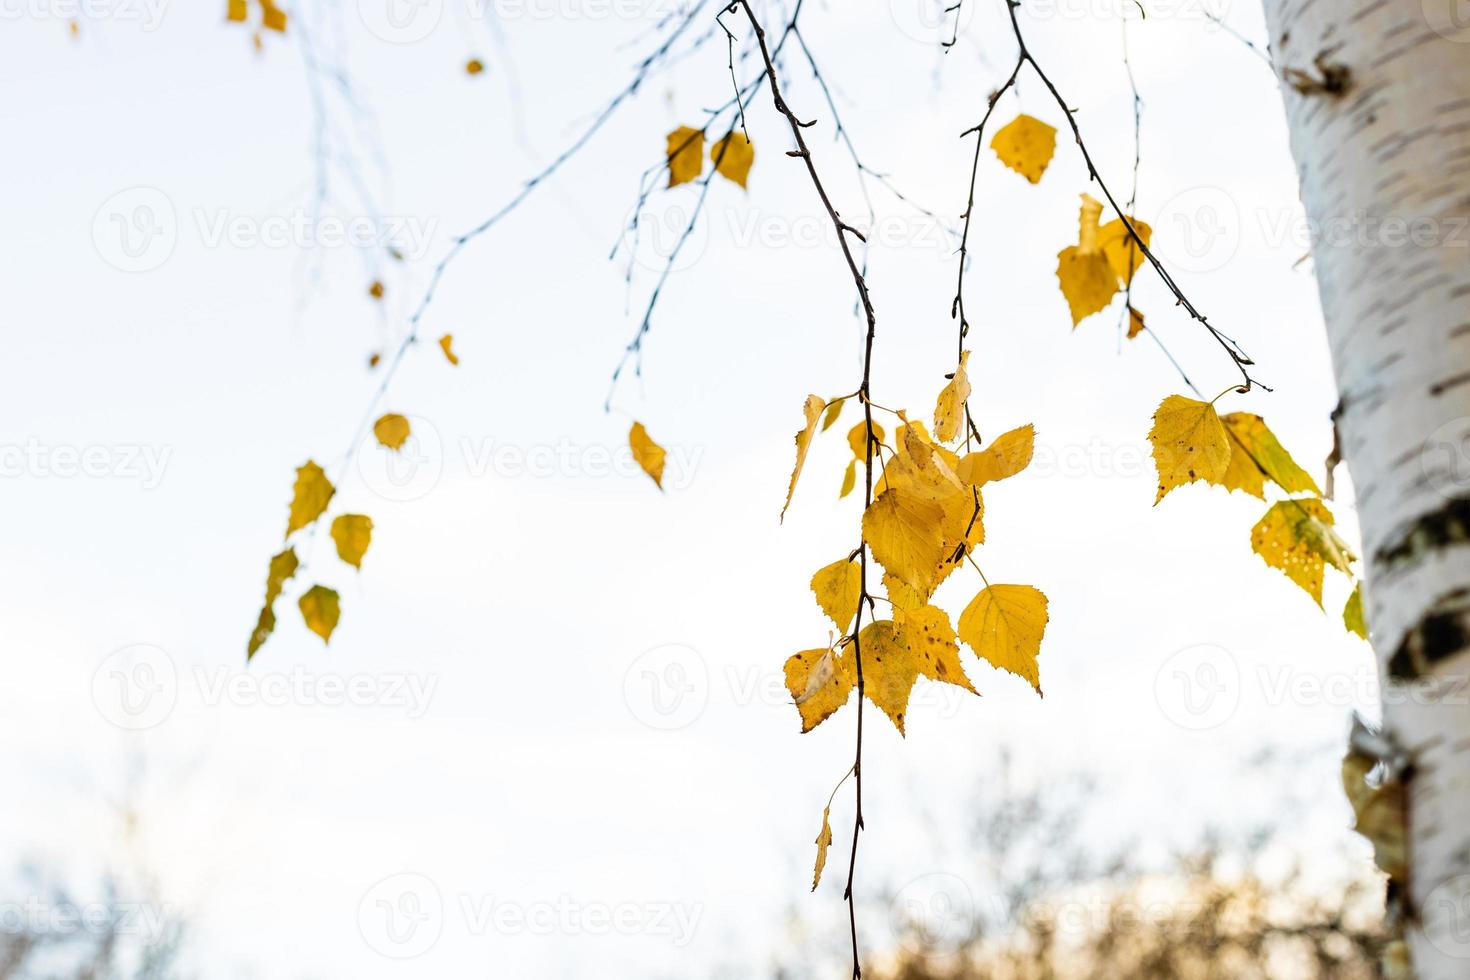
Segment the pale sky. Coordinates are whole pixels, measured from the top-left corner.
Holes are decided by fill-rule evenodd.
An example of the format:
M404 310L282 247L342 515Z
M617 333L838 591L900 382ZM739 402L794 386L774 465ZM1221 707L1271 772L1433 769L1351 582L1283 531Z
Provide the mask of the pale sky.
M571 140L626 80L667 12L650 3L535 0L498 5L501 48L487 14L463 0L426 0L392 20L381 0L307 5L259 55L217 4L92 0L73 40L62 0L0 1L0 129L5 135L0 457L5 495L0 597L9 672L0 690L3 879L23 860L54 867L81 885L126 862L114 809L139 758L140 851L167 907L191 920L191 955L200 977L755 976L768 972L794 907L844 942L840 871L809 896L811 847L830 788L852 762L853 704L805 737L780 679L784 658L828 639L807 580L855 546L859 504L836 499L854 416L816 441L784 526L777 523L804 396L855 390L863 340L845 270L781 119L764 91L747 110L756 157L747 192L718 180L686 258L664 288L642 366L602 412L610 374L640 317L670 233L695 201L693 186L653 194L630 289L609 254L669 131L729 97L724 35L648 84L558 176L453 263L381 408L413 417L417 466L390 472L372 446L340 481L334 509L370 514L375 537L360 574L336 560L325 532L297 548L308 564L278 607L278 632L247 669L244 656L298 465L312 457L335 474L379 383L366 357L401 335L439 257ZM1096 832L1170 844L1288 810L1323 853L1350 841L1333 758L1351 711L1376 699L1369 649L1341 628L1346 580L1329 578L1325 612L1249 550L1259 501L1195 485L1155 506L1147 433L1155 405L1185 387L1148 340L1119 341L1117 307L1073 329L1055 280L1056 252L1074 242L1085 169L1066 137L1038 187L982 155L968 290L973 410L986 438L1030 421L1039 432L1036 464L986 495L986 576L1045 590L1052 614L1040 662L1045 696L963 654L982 699L920 681L904 740L870 707L859 886L868 895L951 874L982 899L988 884L964 862L966 811L1006 746L1039 784L1083 771L1100 779ZM1254 2L1157 2L1128 35L1145 108L1138 211L1186 293L1249 351L1276 392L1226 397L1221 408L1258 412L1320 481L1335 398L1279 99L1269 67L1204 13L1257 40L1264 32ZM911 0L809 3L802 24L864 161L948 220L963 210L973 125L1013 57L999 2L968 4L960 44L943 56L932 14ZM879 316L873 398L926 417L953 361L955 257L941 230L878 188L870 281ZM1120 58L1122 0L1028 0L1027 28L1114 189L1126 196L1133 153L1131 98ZM329 125L408 259L388 267L332 237L374 217L337 166L319 236L304 235L317 181L312 86L299 49L306 30L352 75L358 114L329 89ZM1135 305L1211 396L1236 379L1229 362L1145 272ZM791 61L788 94L844 214L864 213L852 171L806 65ZM294 597L317 580L340 591L344 613L329 647L301 625ZM626 463L631 417L670 450L664 494ZM1263 745L1312 758L1282 786L1243 782L1240 767ZM1064 120L1032 76L996 112ZM955 616L980 585L963 570L937 596ZM851 793L833 804L836 853L850 847ZM1337 517L1355 540L1351 488L1341 473ZM448 366L432 340L452 331L461 365Z

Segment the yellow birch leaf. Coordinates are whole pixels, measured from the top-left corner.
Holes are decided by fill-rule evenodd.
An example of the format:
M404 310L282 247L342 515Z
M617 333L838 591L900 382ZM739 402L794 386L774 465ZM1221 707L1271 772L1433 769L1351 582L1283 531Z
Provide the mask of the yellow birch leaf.
M856 475L856 460L850 460L847 465L844 475L842 485L840 490L839 499L843 499L852 492L855 487Z
M288 519L286 538L296 531L309 525L325 511L336 490L323 470L313 461L309 460L297 469Z
M704 135L703 131L682 125L667 136L667 157L670 188L698 178L702 172Z
M267 0L262 0L263 15L262 24L263 28L283 33L287 30L287 13Z
M804 405L805 426L795 435L796 451L796 460L788 488L788 493L780 515L783 522L785 513L789 507L813 437L825 404L825 400L816 395L809 395Z
M466 73L471 76L475 76L481 74L484 70L484 64L479 58L471 58L466 62L465 69Z
M646 474L650 476L661 491L662 489L661 481L665 465L666 451L650 437L642 423L635 421L630 430L628 440L635 459Z
M840 398L831 402L827 407L822 421L821 430L824 432L831 428L838 420L840 416L846 400L845 398Z
M247 660L251 659L272 633L276 624L274 605L282 590L286 581L293 577L300 565L293 548L289 547L270 559L265 598L255 629L250 638L247 649Z
M338 623L340 616L340 608L338 592L320 585L315 585L299 598L298 604L306 624L311 630L322 638L325 644L329 642L330 638Z
M1124 287L1128 286L1136 272L1148 261L1120 217L1112 221L1100 229L1098 240L1108 259L1109 265ZM1150 245L1152 228L1146 223L1131 217L1130 222L1145 246Z
M734 130L711 145L710 157L718 173L743 188L747 188L747 178L752 166L754 157L753 145L742 131Z
M999 585L984 588L962 612L959 622L959 638L981 658L1028 681L1040 696L1038 656L1048 618L1047 599L1043 593L1031 586L1015 585Z
M1156 505L1174 488L1199 480L1217 484L1223 482L1229 467L1231 446L1227 433L1212 404L1175 395L1165 399L1156 411L1149 437L1159 478Z
M861 595L861 570L858 563L849 559L844 559L817 570L811 581L811 588L815 595L818 604L844 635L851 626L858 611Z
M1288 493L1309 493L1321 497L1321 492L1313 477L1298 465L1259 416L1249 413L1231 413L1223 417L1222 421L1230 438L1232 455L1224 483L1229 490L1241 489L1263 500L1264 479L1269 478Z
M1033 184L1038 183L1054 156L1056 145L1056 128L1029 115L1022 114L998 131L992 139L991 146L1003 164L1023 176Z
M885 572L882 577L882 581L891 603L895 611L907 611L916 609L926 604L928 598L890 573Z
M863 518L863 536L869 545L876 560L889 572L905 583L927 595L936 569L944 557L944 510L939 504L904 488L894 487L882 492L867 509Z
M934 435L936 440L942 443L953 442L960 433L964 417L964 406L971 392L971 386L967 373L967 362L970 351L962 351L959 365L952 378L938 396L934 418Z
M853 427L848 434L848 441L855 458L860 461L864 460L867 429L867 423L866 419ZM872 422L873 435L877 445L883 443L885 436L884 430L880 424ZM875 444L872 451L877 452L877 448Z
M369 291L370 296L375 300L381 300L385 294L385 285L379 280L375 280L370 284Z
M828 848L832 842L832 833L829 820L830 814L830 807L826 807L823 812L821 829L815 841L817 849L812 889L814 892L820 881L825 866Z
M1358 582L1345 606L1343 616L1345 628L1365 640L1369 639L1363 606L1362 583Z
M1329 564L1346 574L1351 574L1351 564L1355 558L1333 528L1336 520L1323 502L1313 498L1296 498L1276 502L1253 528L1251 533L1252 547L1268 565L1281 571L1308 593L1320 607L1325 566Z
M1029 424L1000 435L984 450L969 454L962 459L956 468L956 473L960 480L968 485L979 486L1011 477L1021 472L1031 463L1034 452L1034 426Z
M1080 198L1078 251L1084 255L1093 255L1102 251L1100 220L1103 209L1102 203L1088 194L1083 193Z
M1143 332L1146 327L1144 314L1132 306L1129 306L1129 325L1127 337L1131 340Z
M399 451L412 432L408 418L398 414L389 413L379 418L374 425L374 434L379 443L390 450Z
M800 652L787 659L784 669L786 685L798 709L802 722L802 733L809 732L843 706L849 699L855 680L848 657L831 649L819 648Z
M452 348L453 340L453 334L445 334L440 338L438 342L446 358L452 366L456 366L460 363L460 359L454 352Z
M911 691L918 676L918 664L902 633L891 619L871 623L860 632L852 649L861 659L865 696L891 719L902 736L904 732L905 715Z
M341 560L360 569L362 559L370 545L373 526L371 518L365 515L343 514L336 517L332 523L330 531L335 544L338 555Z
M247 0L228 0L227 9L227 20L231 22L245 22L248 17L248 5Z
M1100 252L1085 255L1078 246L1071 246L1059 252L1057 276L1064 296L1068 304L1074 328L1083 320L1109 306L1118 289L1117 280L1104 254Z
M895 606L894 619L914 656L920 675L940 682L953 684L974 693L978 693L965 673L960 658L956 634L945 611L932 605L924 604L914 608L905 610Z

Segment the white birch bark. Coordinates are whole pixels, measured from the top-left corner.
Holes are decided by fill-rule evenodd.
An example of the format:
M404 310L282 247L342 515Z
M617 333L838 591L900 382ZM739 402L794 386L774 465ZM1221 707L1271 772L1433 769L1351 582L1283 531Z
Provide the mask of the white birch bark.
M1314 259L1341 401L1337 417L1343 452L1356 488L1367 571L1368 620L1384 680L1385 728L1413 762L1407 773L1410 868L1403 903L1415 975L1421 980L1470 979L1470 668L1470 157L1470 4L1463 0L1264 0L1276 68L1287 77L1283 90L1304 205L1315 230ZM1342 92L1322 91L1308 80L1325 78L1322 66L1343 65L1349 74Z

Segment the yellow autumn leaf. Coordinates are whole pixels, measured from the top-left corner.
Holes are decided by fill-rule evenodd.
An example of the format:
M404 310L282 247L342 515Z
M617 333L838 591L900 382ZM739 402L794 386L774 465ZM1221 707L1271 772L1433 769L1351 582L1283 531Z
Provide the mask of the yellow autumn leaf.
M1041 694L1038 660L1041 644L1048 619L1048 603L1045 595L1034 587L1021 585L999 585L986 587L966 607L959 618L959 638L979 656L996 667L1010 672L1026 680Z
M315 585L299 598L298 604L306 625L327 644L340 619L340 608L338 592L320 585Z
M846 398L840 398L834 400L828 404L824 415L821 427L821 431L825 432L833 426L838 420L841 414Z
M251 659L272 633L276 624L274 605L282 590L286 581L293 577L300 565L293 548L289 547L280 553L272 557L269 564L267 583L264 603L259 615L257 624L250 638L247 649L247 660Z
M964 484L977 486L1009 478L1021 472L1031 463L1034 452L1034 426L1028 424L1005 433L997 438L986 449L966 455L956 467L956 474Z
M779 518L784 522L784 515L789 507L820 417L825 406L825 400L816 395L808 395L803 408L805 420L804 427L795 435L796 451L796 459L790 480L787 496Z
M743 131L734 130L711 145L710 157L718 173L743 188L747 188L747 178L752 166L754 157L753 146Z
M953 684L974 693L978 693L965 673L960 659L957 638L947 613L936 606L923 604L914 608L903 609L895 605L894 619L913 655L920 675L940 682Z
M1345 628L1365 640L1369 639L1363 604L1362 583L1358 582L1345 606L1343 616Z
M855 677L847 656L826 647L799 652L787 659L784 669L786 686L795 703L802 721L802 733L810 731L846 704L855 683Z
M290 505L286 537L316 520L326 509L336 490L324 472L314 461L309 460L296 470L296 478L293 488L293 497Z
M861 570L858 562L848 559L844 559L817 570L811 581L811 588L816 597L817 603L843 634L847 633L858 611L861 595Z
M453 342L453 335L447 333L440 338L438 342L446 358L452 366L456 366L460 363L460 359L455 353L452 348Z
M1080 195L1078 250L1082 255L1093 255L1102 251L1102 242L1100 220L1104 205L1089 194L1084 193Z
M1228 435L1212 404L1175 395L1165 399L1157 409L1149 436L1159 478L1156 505L1174 488L1199 480L1217 484L1222 482L1229 468L1231 447Z
M1249 413L1232 413L1223 417L1222 421L1230 438L1231 456L1228 470L1223 480L1225 486L1231 490L1240 489L1264 500L1264 480L1269 479L1288 493L1310 493L1320 497L1321 492L1314 479L1294 461L1260 416Z
M227 20L231 22L243 22L247 20L248 16L248 5L247 0L228 0L227 9Z
M1407 827L1408 823L1408 804L1403 781L1395 780L1376 786L1368 782L1368 777L1377 764L1376 760L1354 751L1345 758L1341 770L1344 790L1354 812L1354 830L1373 844L1375 865L1392 877L1402 880L1408 866Z
M968 351L963 351L960 356L959 365L952 378L938 396L934 417L934 436L937 441L945 443L954 441L961 432L964 416L965 404L972 390L967 371Z
M1136 272L1148 261L1122 219L1118 217L1100 229L1098 241L1108 259L1109 265L1124 287L1128 286ZM1130 222L1145 246L1150 245L1152 229L1147 223L1131 217Z
M369 287L369 296L375 300L381 300L385 294L385 287L381 280L374 280Z
M471 58L466 62L465 69L466 73L471 76L475 76L481 74L484 70L484 64L479 58Z
M262 0L263 15L262 26L267 29L279 32L285 32L287 27L287 13L268 0Z
M830 816L830 806L823 809L822 825L815 842L817 849L812 889L814 892L820 881L825 866L828 849L832 842L832 833L829 820Z
M1127 336L1130 340L1135 338L1146 329L1144 313L1129 305L1129 326Z
M634 421L629 433L629 444L635 459L647 475L651 477L657 486L662 490L661 481L665 465L666 451L650 437L642 423Z
M850 460L847 465L844 475L839 495L839 499L843 499L852 492L855 487L856 477L856 460Z
M351 514L343 514L336 517L332 523L330 530L339 558L343 561L360 569L362 559L370 545L373 526L371 518L365 515Z
M919 673L917 660L895 623L890 620L882 620L870 624L860 632L852 649L861 659L865 696L890 718L902 735L905 730L905 716L910 694Z
M1346 574L1352 574L1351 564L1356 559L1334 529L1335 518L1323 502L1314 498L1295 498L1276 502L1251 531L1252 548L1268 565L1281 571L1308 593L1320 607L1325 566L1331 565Z
M907 611L917 609L927 603L927 597L890 573L885 572L882 577L883 586L895 611Z
M864 461L867 432L867 423L866 419L853 427L848 434L848 442L857 461ZM885 431L879 423L873 421L872 430L875 442L872 452L877 453L877 445L882 444L885 438Z
M681 126L667 136L667 158L670 188L697 178L702 173L704 134L702 130Z
M1088 317L1107 308L1117 292L1117 281L1105 256L1099 252L1084 255L1077 246L1071 246L1059 252L1057 275L1064 297L1068 304L1074 327Z
M399 451L412 432L407 418L399 414L389 413L382 416L375 422L373 431L378 443L391 450Z
M908 489L892 487L883 491L867 508L862 521L863 537L871 549L874 557L886 570L905 583L927 595L937 568L944 557L944 509L936 502Z
M1020 174L1033 184L1038 183L1054 156L1056 145L1056 128L1029 115L1022 114L997 132L991 142L991 146L1003 164Z

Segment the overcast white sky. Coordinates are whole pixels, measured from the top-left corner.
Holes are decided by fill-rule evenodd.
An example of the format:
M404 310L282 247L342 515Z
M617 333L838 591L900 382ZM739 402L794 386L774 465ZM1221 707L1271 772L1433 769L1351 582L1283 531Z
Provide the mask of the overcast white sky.
M218 4L94 0L73 40L61 0L0 0L0 129L4 134L0 398L5 683L0 685L0 832L8 859L54 866L81 883L123 860L114 808L139 757L140 846L167 907L188 916L203 977L758 976L785 940L777 925L792 906L840 930L841 874L808 897L811 842L830 788L851 763L853 707L804 737L779 679L784 658L828 636L806 581L854 546L857 504L838 500L847 424L817 441L784 528L777 523L803 397L854 390L862 353L849 284L783 123L763 93L748 111L757 156L748 191L717 181L688 257L664 288L643 366L602 413L610 375L656 279L659 252L697 191L655 193L630 292L607 255L669 130L729 96L724 37L647 86L555 179L453 264L382 407L414 416L419 466L394 480L372 448L340 483L337 508L371 514L377 530L360 574L338 563L321 535L296 586L319 580L342 592L342 624L326 650L284 599L278 633L247 669L243 656L298 464L340 461L378 383L365 358L399 335L436 259L583 128L649 47L658 12L648 4L536 0L499 6L500 48L486 14L457 0L425 0L391 20L381 0L308 5L259 55ZM860 883L867 894L953 872L978 902L989 885L964 863L966 811L1007 746L1037 782L1086 771L1101 780L1097 833L1185 843L1208 824L1242 825L1286 808L1325 851L1348 840L1332 757L1351 709L1375 698L1368 648L1342 631L1343 580L1328 581L1327 615L1248 548L1262 504L1218 489L1186 488L1155 509L1146 435L1154 406L1183 383L1148 341L1119 342L1116 309L1072 328L1054 277L1056 252L1074 240L1085 169L1067 140L1037 188L983 156L969 287L974 412L987 437L1030 421L1039 433L1033 470L988 492L983 563L990 580L1038 585L1052 601L1041 667L1046 696L965 656L981 700L920 682L905 740L870 712ZM1146 103L1139 208L1186 293L1250 352L1275 390L1221 403L1262 415L1319 478L1334 395L1278 96L1265 62L1203 15L1214 11L1251 39L1263 35L1255 2L1146 2L1149 19L1130 24L1131 59ZM804 27L864 160L943 217L960 214L972 143L961 141L1013 57L999 2L968 3L961 43L942 56L931 11L911 0L808 1ZM878 189L871 282L880 317L873 397L926 415L953 361L953 253L936 227ZM1122 0L1028 0L1027 27L1115 188L1125 191L1133 155L1131 100L1120 56ZM361 115L331 94L328 117L410 260L386 269L352 247L299 241L317 183L312 87L299 46L305 27L350 70ZM1145 273L1136 303L1205 391L1234 381L1231 365ZM792 61L788 92L843 212L861 215L860 195L808 70ZM671 450L666 494L624 465L630 416ZM1242 781L1243 761L1260 746L1317 753L1281 786ZM1033 76L997 112L1063 121ZM343 168L332 169L330 222L367 216ZM958 573L939 597L956 615L979 585ZM848 848L852 797L834 803L835 847ZM448 367L431 340L452 331L462 364ZM388 285L381 305L366 295L375 274ZM1338 518L1353 533L1349 487Z

